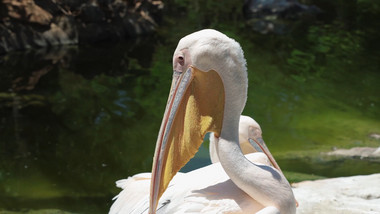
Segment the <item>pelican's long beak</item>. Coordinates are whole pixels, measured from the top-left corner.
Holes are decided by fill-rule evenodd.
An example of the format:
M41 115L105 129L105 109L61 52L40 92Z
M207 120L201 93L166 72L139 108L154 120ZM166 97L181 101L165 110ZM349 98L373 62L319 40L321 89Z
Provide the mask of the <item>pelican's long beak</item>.
M153 163L150 196L150 204L149 213L155 213L159 199L168 186L169 182L174 176L195 154L203 141L204 135L208 132L214 132L216 136L220 136L223 120L225 97L223 82L219 75L216 71L212 71L204 72L193 67L189 67L185 73L173 72L173 79L168 100L163 118L158 136Z

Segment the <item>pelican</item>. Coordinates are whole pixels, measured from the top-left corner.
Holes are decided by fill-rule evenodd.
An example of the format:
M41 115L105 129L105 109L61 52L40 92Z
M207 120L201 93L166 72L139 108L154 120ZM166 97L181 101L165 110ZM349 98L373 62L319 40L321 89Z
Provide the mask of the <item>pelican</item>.
M243 154L245 155L250 153L261 152L268 152L267 157L269 158L273 157L269 150L266 145L262 137L262 130L259 124L252 118L248 116L242 115L241 114L239 122L239 144ZM211 133L209 139L210 142L209 147L210 158L212 163L220 162L216 152L216 139L213 133ZM274 164L271 164L281 171L279 166L274 158L269 161Z
M279 168L277 168L269 151L266 147L259 147L267 154L259 153L243 155L239 145L239 120L247 98L248 78L246 68L246 62L240 45L234 40L215 30L208 29L196 32L186 36L180 40L173 56L173 78L168 100L158 136L152 168L152 173L141 173L116 184L124 190L118 195L110 210L110 214L137 213L264 213L295 213L296 208L294 196L291 187ZM215 139L215 151L220 162L186 173L177 173L197 152L207 132L213 132ZM270 166L270 161L274 167Z

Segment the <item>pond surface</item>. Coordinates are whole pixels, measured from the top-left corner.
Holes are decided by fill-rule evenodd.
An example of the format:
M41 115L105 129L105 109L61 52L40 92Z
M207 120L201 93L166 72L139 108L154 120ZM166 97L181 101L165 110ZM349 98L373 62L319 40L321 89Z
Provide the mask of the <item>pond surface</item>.
M85 47L68 46L9 54L1 58L0 73L0 210L58 209L76 213L106 213L112 203L111 199L119 192L114 182L140 172L150 171L155 144L171 81L171 55L180 37L164 42L156 36L127 43L107 44ZM380 161L372 159L349 159L328 157L322 154L335 148L348 148L358 146L380 147L380 141L369 136L374 133L380 133L380 77L377 64L371 65L376 57L372 52L357 58L359 62L351 63L341 55L328 56L322 63L309 57L306 51L295 49L286 53L251 42L245 37L230 32L229 34L242 44L247 59L249 74L249 95L244 114L254 117L261 125L266 143L291 181L324 177L333 177L380 172ZM208 156L208 145L206 141L197 155L182 171L187 171L210 163ZM308 66L315 66L307 71Z

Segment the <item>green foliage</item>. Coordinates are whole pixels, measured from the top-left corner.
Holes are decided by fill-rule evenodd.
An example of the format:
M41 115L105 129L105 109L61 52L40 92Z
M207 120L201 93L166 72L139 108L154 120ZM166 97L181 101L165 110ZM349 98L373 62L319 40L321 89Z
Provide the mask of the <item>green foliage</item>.
M358 30L350 31L343 30L338 24L326 24L324 25L311 26L306 36L306 45L299 48L294 48L290 53L286 60L288 67L292 74L291 76L296 80L301 82L314 77L327 76L331 75L331 72L351 72L353 67L358 66L357 62L364 50L363 45L363 32ZM347 68L349 70L341 69L343 68Z
M173 17L171 17L176 19L179 25L189 24L195 28L216 28L221 25L229 23L236 24L242 21L241 9L244 1L231 1L227 0L215 1L191 0L169 0L165 2L171 9L173 13L178 14ZM177 15L183 15L179 20Z
M312 54L296 49L291 52L290 56L287 60L287 62L290 66L291 68L296 70L301 74L307 74L319 68L315 65L315 56ZM294 75L293 73L292 77L298 81L302 82L306 80L305 79L302 75Z
M363 44L363 32L357 30L351 31L347 31L339 27L339 23L334 25L312 26L309 29L309 33L307 38L311 45L311 51L317 55L322 55L325 57L337 58L341 59L345 63L351 64L353 58L361 53Z

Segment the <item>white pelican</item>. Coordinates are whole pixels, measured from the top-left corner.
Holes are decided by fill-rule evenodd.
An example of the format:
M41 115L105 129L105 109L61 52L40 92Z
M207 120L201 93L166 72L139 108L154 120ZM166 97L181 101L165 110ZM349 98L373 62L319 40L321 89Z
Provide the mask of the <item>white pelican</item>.
M119 213L249 213L295 213L294 195L288 182L280 170L270 166L267 158L259 153L255 153L244 156L240 150L238 133L239 119L247 98L247 80L246 64L242 50L239 44L225 35L215 30L202 30L189 35L181 39L174 53L173 60L173 80L161 127L158 136L152 170L152 174L146 173L136 175L117 184L124 189L118 196L111 208L110 214ZM194 156L203 140L204 135L208 132L214 132L216 142L216 152L220 162L186 173L176 173ZM268 151L269 160L273 159ZM146 188L150 182L150 191ZM263 146L263 151L268 150Z
M262 130L259 124L252 118L248 116L242 115L241 114L239 122L239 144L243 154L245 155L250 153L261 152L268 152L267 157L273 157L270 152L265 143L262 137ZM216 152L216 139L213 133L211 133L209 139L210 144L209 145L210 158L212 163L220 162ZM275 158L269 161L271 161L277 169L281 169L275 160Z

